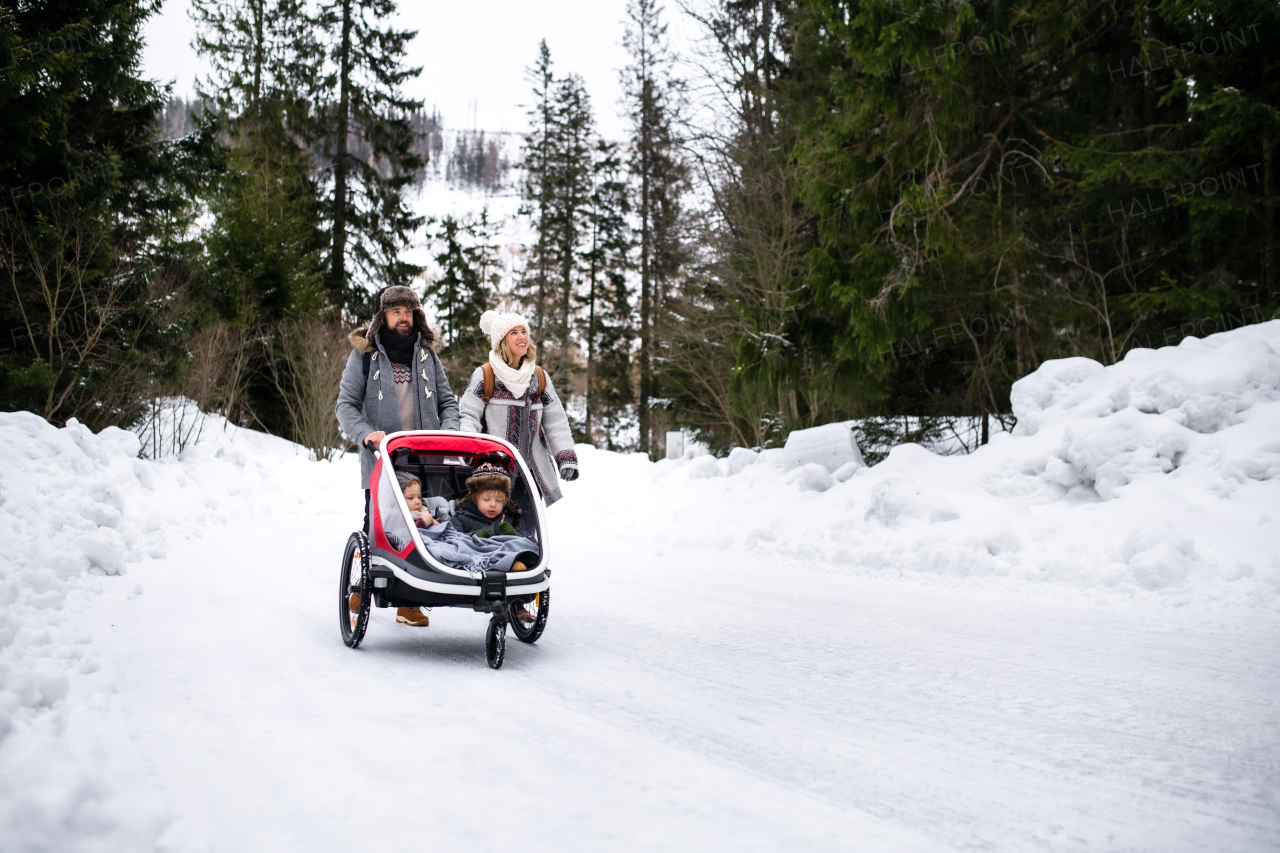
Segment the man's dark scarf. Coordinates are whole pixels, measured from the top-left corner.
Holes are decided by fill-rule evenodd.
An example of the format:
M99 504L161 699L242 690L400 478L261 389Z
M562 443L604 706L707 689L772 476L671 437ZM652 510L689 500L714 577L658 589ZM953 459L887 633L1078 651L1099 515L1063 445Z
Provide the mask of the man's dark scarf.
M412 365L414 347L419 335L418 329L412 329L408 334L402 335L390 329L386 328L378 332L378 339L390 360L393 364Z

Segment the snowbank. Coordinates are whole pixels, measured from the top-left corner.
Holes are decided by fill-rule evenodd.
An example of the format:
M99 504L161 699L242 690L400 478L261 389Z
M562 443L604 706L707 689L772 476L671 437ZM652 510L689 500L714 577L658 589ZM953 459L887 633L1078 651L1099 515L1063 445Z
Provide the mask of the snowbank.
M799 562L834 571L894 576L908 574L956 579L1009 578L1111 593L1163 596L1178 604L1220 600L1280 610L1280 345L1280 320L1156 350L1135 350L1110 368L1081 357L1049 362L1014 386L1012 401L1019 425L969 456L938 456L917 445L901 445L872 469L851 463L834 470L783 451L735 451L725 460L648 461L580 448L584 476L568 490L572 497L595 492L606 513L657 523L632 526L638 536L659 535L678 547L708 549L708 560L767 560L783 566Z
M358 508L357 473L307 461L306 451L277 438L231 428L214 419L207 439L176 457L157 462L138 459L139 439L132 433L110 427L96 435L74 420L61 430L30 413L0 413L0 536L6 545L0 560L0 840L0 849L25 851L152 850L165 833L166 815L126 759L104 747L116 683L93 656L93 639L77 623L76 612L89 606L104 583L129 585L128 563L164 556L173 541L196 538L285 509L296 511L300 494L338 476ZM130 596L144 594L140 585L131 584Z

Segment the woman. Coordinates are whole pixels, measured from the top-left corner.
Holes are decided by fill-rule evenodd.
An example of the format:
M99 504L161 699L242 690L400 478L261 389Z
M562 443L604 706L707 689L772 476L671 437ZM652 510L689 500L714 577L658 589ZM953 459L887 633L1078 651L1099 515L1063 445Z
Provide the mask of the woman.
M490 337L492 346L487 365L476 368L460 401L461 431L483 432L503 438L515 446L530 469L547 505L562 497L556 477L572 482L578 475L578 463L567 416L544 370L536 366L536 349L530 340L527 321L519 314L487 311L481 316L480 329ZM491 396L486 396L486 367L493 373Z

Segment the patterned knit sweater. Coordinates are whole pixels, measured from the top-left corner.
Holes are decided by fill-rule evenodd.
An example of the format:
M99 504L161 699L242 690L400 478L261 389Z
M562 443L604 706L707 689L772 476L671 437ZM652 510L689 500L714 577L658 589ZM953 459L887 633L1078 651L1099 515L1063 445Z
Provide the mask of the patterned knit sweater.
M558 483L559 471L578 467L578 461L567 416L549 376L543 394L538 395L536 371L518 397L499 380L495 382L494 394L486 407L483 396L483 369L477 367L460 399L461 431L483 432L503 438L515 446L532 472L539 490L548 506L562 497Z

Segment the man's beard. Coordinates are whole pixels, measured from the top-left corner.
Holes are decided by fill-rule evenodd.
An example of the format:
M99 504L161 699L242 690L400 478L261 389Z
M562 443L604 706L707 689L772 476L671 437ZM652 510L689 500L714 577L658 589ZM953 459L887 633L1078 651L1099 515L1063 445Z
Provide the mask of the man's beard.
M402 320L396 324L394 331L398 334L405 335L409 333L412 327L412 320Z

